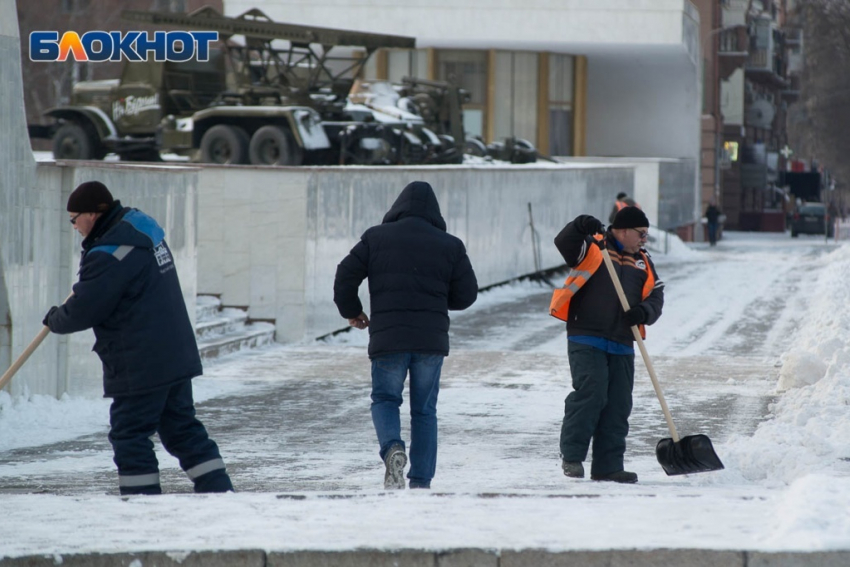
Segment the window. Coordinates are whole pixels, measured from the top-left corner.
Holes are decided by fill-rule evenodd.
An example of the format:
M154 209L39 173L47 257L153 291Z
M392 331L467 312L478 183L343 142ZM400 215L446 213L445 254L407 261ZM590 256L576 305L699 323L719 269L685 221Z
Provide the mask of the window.
M495 94L493 103L494 121L494 138L498 140L508 137L524 138L533 144L536 143L537 130L538 88L538 54L528 52L500 52L496 52L495 71Z
M483 51L449 50L441 50L436 52L437 62L437 80L449 81L468 91L470 95L470 102L464 105L463 109L464 117L464 125L467 135L476 136L482 136L484 129L484 111L486 103L487 89L487 53Z
M555 156L566 156L573 155L573 103L574 81L574 60L573 56L551 53L549 57L549 114L549 154Z
M185 13L187 9L186 0L155 0L155 5L153 9L156 11L163 11L175 13Z
M390 50L388 53L387 64L388 70L388 81L395 83L401 83L403 77L414 77L422 79L428 79L427 62L427 54L426 50Z

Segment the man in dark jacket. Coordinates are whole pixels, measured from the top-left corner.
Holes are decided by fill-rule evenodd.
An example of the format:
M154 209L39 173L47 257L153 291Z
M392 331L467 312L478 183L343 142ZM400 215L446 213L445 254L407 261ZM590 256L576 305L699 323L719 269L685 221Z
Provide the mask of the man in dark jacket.
M202 367L193 329L187 311L171 252L164 239L164 232L154 219L135 209L123 207L100 181L91 181L80 184L69 197L67 207L73 227L83 236L79 280L73 287L73 294L64 305L50 309L43 322L53 333L66 334L92 328L96 338L94 349L103 364L104 396L113 399L110 410L110 439L119 475L120 494L161 494L158 464L150 437L157 433L167 451L178 458L181 467L193 482L195 492L224 492L234 490L217 446L195 415L191 378L202 374Z
M555 245L572 271L568 277L571 296L567 304L568 355L574 391L567 396L560 440L563 472L569 477L584 478L582 461L586 458L591 438L593 442L591 473L592 480L637 483L637 474L624 470L624 456L631 412L634 377L634 340L631 326L652 325L661 315L663 303L663 283L658 279L654 266L642 247L648 235L649 223L644 213L636 207L627 207L618 212L610 229L606 233L599 219L583 214L565 226L555 239ZM602 264L601 245L608 250L631 308L624 312L608 271Z
M616 200L609 215L609 224L613 223L616 215L619 211L626 207L636 207L640 208L640 205L635 200L631 198L624 192L621 192L616 195Z
M358 329L369 327L370 338L368 352L372 365L371 413L380 446L380 456L385 465L384 488L404 488L405 444L401 437L399 409L406 376L410 372L410 407L411 417L410 470L408 476L411 488L429 488L435 472L437 451L437 422L436 409L442 363L449 352L449 310L462 310L473 304L477 297L477 281L463 244L459 239L447 233L435 194L427 182L412 182L403 190L384 218L382 224L368 229L337 269L334 285L334 300L342 316ZM360 283L368 277L372 320L364 313L358 294Z
M705 211L704 217L706 218L710 246L715 246L717 241L719 222L722 213L716 205L715 201L711 199Z

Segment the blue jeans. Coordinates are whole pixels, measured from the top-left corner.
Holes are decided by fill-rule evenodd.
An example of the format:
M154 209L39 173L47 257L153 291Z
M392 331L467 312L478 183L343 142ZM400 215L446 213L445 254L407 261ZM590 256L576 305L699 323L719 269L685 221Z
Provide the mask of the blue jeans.
M405 380L409 371L410 381L411 441L409 455L411 465L407 476L414 485L428 487L435 473L437 453L437 414L436 409L439 390L439 381L444 357L440 355L409 353L398 353L373 357L372 362L372 372L371 415L380 446L380 454L382 461L391 446L397 443L404 447L404 442L401 438L400 415L399 409L403 401L402 396Z

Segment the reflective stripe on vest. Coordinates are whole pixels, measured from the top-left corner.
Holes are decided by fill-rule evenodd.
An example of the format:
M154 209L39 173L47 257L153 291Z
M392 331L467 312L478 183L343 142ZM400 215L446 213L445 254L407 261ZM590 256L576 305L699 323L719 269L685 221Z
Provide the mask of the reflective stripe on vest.
M584 259L574 268L568 274L563 287L554 290L550 303L550 315L563 321L567 321L571 299L596 271L603 262L602 252L596 244L590 246ZM643 286L641 300L645 300L651 293L655 286L655 278L650 267L648 258L644 252L640 251L647 277ZM639 328L641 336L645 339L645 326L641 324ZM598 242L604 240L604 235L594 235L594 239Z
M567 321L570 300L591 277L603 262L602 252L596 244L592 244L588 248L584 259L575 267L569 273L562 288L554 289L550 304L550 315L563 321ZM593 236L598 243L605 237L600 234Z

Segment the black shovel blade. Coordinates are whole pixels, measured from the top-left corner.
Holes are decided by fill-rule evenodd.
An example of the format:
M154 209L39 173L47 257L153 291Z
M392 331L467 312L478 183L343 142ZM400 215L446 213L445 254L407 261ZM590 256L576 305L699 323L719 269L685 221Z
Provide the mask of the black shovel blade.
M699 434L683 437L677 443L670 438L666 438L659 441L656 447L656 453L657 459L668 476L715 471L725 469L716 453L710 439L705 435Z

